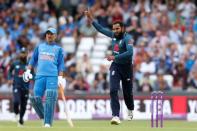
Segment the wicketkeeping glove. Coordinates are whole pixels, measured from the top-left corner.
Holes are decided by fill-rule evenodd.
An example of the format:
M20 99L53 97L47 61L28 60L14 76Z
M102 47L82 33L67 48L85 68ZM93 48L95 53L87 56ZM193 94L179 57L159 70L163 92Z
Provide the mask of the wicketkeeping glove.
M23 74L23 78L24 82L29 82L29 80L33 78L33 75L31 74L31 70L27 69Z

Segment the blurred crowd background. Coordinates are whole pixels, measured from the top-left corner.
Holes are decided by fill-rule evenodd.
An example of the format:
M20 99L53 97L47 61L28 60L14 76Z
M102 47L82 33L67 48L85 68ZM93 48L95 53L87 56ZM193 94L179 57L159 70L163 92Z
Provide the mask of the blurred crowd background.
M86 19L83 14L83 11L90 7L97 21L105 27L111 29L111 24L113 21L120 20L124 22L127 32L131 34L135 40L134 44L133 67L133 74L134 92L149 92L154 90L173 91L183 91L190 92L197 91L197 12L196 8L197 4L196 0L0 0L0 92L12 92L12 86L7 79L7 75L10 64L16 59L21 47L26 47L29 52L28 58L30 58L33 50L35 46L44 40L44 33L48 27L54 27L58 29L58 43L62 45L65 50L65 65L67 69L66 73L67 85L66 90L75 93L109 93L109 74L108 70L110 63L105 62L104 56L109 53L111 48L109 39L98 33ZM102 46L102 39L108 42L104 45L108 46L102 50L98 44L99 39ZM85 45L83 54L78 54L81 50L80 46ZM95 56L95 52L97 47L101 49ZM102 59L99 64L97 57ZM85 51L87 47L88 52Z

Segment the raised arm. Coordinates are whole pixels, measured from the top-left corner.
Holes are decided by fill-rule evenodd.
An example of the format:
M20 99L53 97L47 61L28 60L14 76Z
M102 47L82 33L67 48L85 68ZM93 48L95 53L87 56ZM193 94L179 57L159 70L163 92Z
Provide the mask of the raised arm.
M105 35L109 37L113 38L113 34L114 36L113 32L105 28L101 25L97 23L94 19L92 14L90 10L89 9L85 11L84 12L84 13L86 16L89 22L90 21L92 24L96 29L96 30Z

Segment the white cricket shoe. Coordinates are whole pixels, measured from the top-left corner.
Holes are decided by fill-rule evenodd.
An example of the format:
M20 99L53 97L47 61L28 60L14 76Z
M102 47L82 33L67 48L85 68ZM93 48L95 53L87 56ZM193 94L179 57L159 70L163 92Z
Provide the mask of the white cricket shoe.
M46 128L50 128L51 127L50 124L45 124L44 127Z
M24 125L18 122L17 125L17 127L24 127Z
M16 122L18 122L19 118L19 114L15 114L13 121Z
M119 125L121 122L119 118L120 117L114 116L111 120L111 124L114 125Z
M128 118L127 118L129 121L133 119L133 111L132 110L128 110Z

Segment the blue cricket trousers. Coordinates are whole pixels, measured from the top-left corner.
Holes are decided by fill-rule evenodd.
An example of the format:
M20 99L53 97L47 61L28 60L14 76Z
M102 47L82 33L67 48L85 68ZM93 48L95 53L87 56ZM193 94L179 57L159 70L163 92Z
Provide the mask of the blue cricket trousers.
M37 96L43 97L45 93L45 92L47 89L51 89L58 90L58 83L57 85L58 81L58 77L54 76L36 76L35 79L34 91L34 95Z
M122 87L124 99L126 105L129 110L133 110L134 108L134 104L132 88L133 88L132 83L132 72L133 74L132 68L132 64L128 63L129 64L118 64L113 62L111 65L110 70L110 94L111 102L112 116L119 116L120 108L120 106L118 92L120 89L120 81L122 81Z

